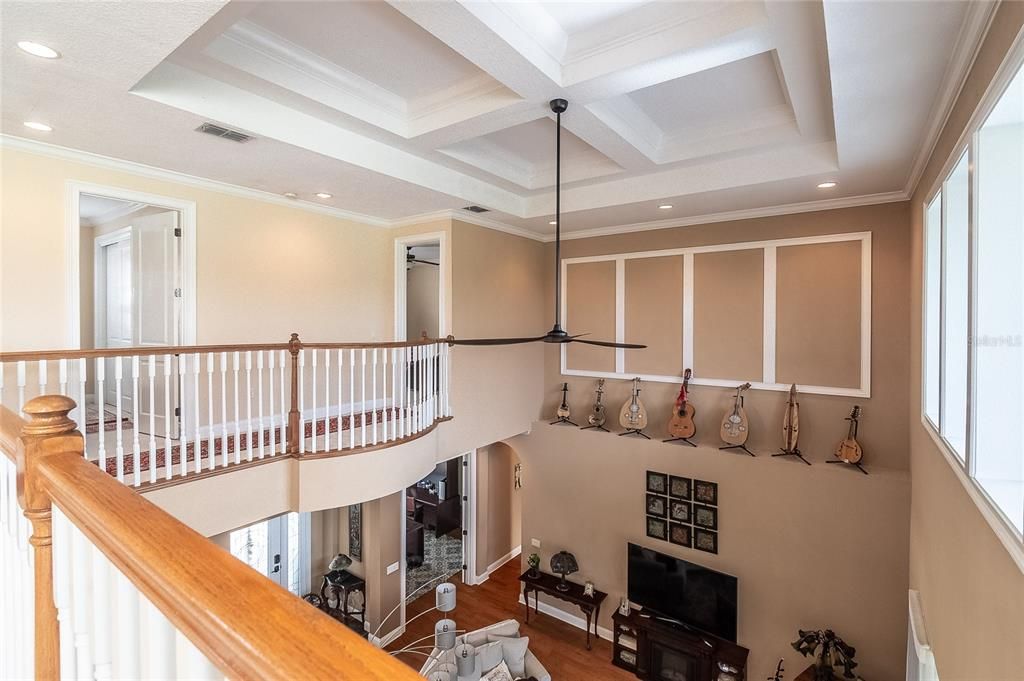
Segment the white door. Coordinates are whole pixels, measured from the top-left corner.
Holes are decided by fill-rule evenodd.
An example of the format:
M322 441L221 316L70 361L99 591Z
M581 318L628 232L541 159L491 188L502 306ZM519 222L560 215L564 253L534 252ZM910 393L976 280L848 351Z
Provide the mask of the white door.
M177 211L166 211L133 219L132 230L135 299L133 308L135 324L133 331L135 345L141 347L165 347L179 344L180 334L179 258L178 215ZM151 369L148 356L142 359L140 383L139 431L148 434L152 429L156 435L163 436L168 428L170 438L176 438L179 421L175 411L178 406L178 383L174 378L176 367L167 365L173 362L173 356L157 355ZM169 379L165 381L165 370L169 370Z
M102 270L98 274L102 290L100 295L101 309L97 320L100 332L99 346L105 348L120 348L131 347L133 343L132 294L132 240L130 230L125 230L100 243L99 259ZM105 373L107 377L103 399L106 405L116 405L115 362L119 359L111 358L106 361ZM122 414L131 413L130 396L122 390Z
M287 513L232 532L230 536L230 550L233 555L276 583L297 595L304 595L310 591L309 564L310 552L309 535L310 517L308 513Z

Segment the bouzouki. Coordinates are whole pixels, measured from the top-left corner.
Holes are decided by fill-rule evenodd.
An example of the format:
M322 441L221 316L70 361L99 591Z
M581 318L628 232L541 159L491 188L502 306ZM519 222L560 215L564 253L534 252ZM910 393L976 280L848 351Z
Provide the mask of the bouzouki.
M720 435L722 441L726 443L728 447L738 447L746 450L745 445L749 435L748 420L743 404L742 392L750 388L752 384L748 383L736 387L733 405L725 414L721 422Z
M799 434L799 404L796 400L796 385L792 384L790 389L783 420L783 447L779 453L773 454L773 456L796 456L807 465L811 464L802 455L797 445Z
M603 404L603 396L605 380L599 379L596 391L596 399L592 410L587 419L589 425L584 427L584 429L595 428L602 430L607 430L603 427L607 418L606 408Z
M562 400L556 411L557 420L550 423L553 425L559 423L568 423L572 425L577 425L569 419L571 412L567 400L568 384L563 382L562 391Z
M620 425L627 430L619 435L633 434L637 434L649 439L648 436L641 432L647 425L648 421L648 417L646 409L639 397L640 387L640 378L636 376L633 380L632 396L623 405L620 411Z
M693 372L689 368L684 371L683 382L673 408L672 415L669 421L667 429L673 439L688 440L695 435L696 428L693 418L696 410L688 398L688 384Z
M856 439L859 425L859 419L861 415L861 406L855 406L852 410L850 415L846 420L850 421L847 435L837 446L835 452L836 459L835 463L844 463L853 465L860 469L862 472L866 473L861 464L863 457L863 451L861 446Z

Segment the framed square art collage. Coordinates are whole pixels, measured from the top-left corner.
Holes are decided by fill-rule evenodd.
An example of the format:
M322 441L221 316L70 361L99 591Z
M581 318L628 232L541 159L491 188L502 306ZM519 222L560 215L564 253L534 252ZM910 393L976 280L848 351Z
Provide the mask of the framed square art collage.
M646 536L688 548L692 548L718 554L718 483L652 471L646 471L645 486Z

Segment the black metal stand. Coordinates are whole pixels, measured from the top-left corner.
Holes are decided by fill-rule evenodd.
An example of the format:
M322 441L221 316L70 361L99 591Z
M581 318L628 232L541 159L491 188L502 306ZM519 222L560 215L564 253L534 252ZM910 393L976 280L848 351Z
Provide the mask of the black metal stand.
M692 447L697 447L697 445L688 438L684 437L673 437L675 438L666 439L661 442L668 443L678 441L682 441Z
M572 421L567 417L559 417L556 421L550 422L549 425L556 425L562 423L566 423L578 427L577 424Z
M834 463L845 464L853 466L860 470L863 474L868 475L868 472L864 469L860 463L852 463L841 460L827 460L826 463Z
M779 453L772 454L772 457L778 457L793 456L797 457L801 461L810 466L812 464L802 456L801 452L798 448L791 451L788 451L784 449L780 449Z
M647 434L643 433L641 429L627 429L625 432L617 434L620 436L625 436L633 434L634 435L638 435L646 439L650 440L651 438Z
M745 444L740 444L738 445L730 445L719 447L719 451L739 449L743 451L753 458L757 456L747 448L746 448Z
M597 424L592 424L587 426L581 427L581 430L593 429L597 429L606 432L610 432L609 430L603 427L603 425Z

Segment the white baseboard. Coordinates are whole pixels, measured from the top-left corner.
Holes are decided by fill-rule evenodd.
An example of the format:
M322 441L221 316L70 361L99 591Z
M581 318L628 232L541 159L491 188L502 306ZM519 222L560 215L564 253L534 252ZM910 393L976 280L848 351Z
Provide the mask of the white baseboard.
M483 574L473 576L473 585L480 585L487 581L492 573L499 569L512 560L520 556L523 548L520 544L510 552L487 567Z
M586 619L581 616L571 614L542 601L539 605L539 611L582 630L586 631ZM613 632L605 627L597 626L597 635L604 640L613 641ZM521 593L519 599L519 604L526 605Z
M384 648L392 642L402 636L405 632L405 625L401 625L382 637L375 637L372 633L367 636L370 643L379 648Z

